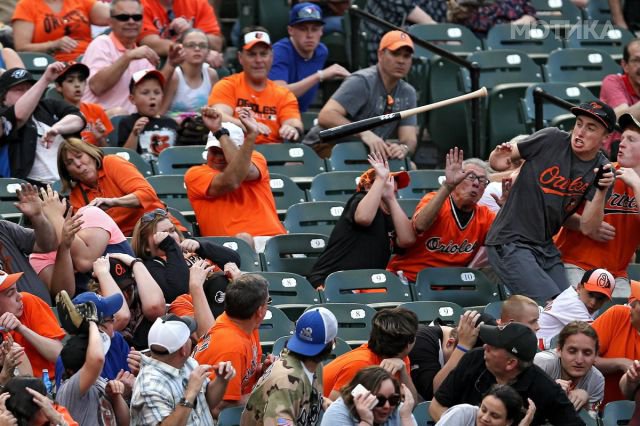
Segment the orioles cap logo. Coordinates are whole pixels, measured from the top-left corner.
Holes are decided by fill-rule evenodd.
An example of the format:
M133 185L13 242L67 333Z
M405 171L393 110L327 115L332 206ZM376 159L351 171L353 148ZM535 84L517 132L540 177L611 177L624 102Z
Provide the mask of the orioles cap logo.
M611 283L607 274L603 273L601 273L598 277L596 282L599 287L604 288L609 288L611 287Z

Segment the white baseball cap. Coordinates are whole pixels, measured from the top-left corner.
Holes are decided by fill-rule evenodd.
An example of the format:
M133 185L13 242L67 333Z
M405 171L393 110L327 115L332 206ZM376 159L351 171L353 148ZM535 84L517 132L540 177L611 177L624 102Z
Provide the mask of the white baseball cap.
M169 353L173 353L180 349L189 339L191 334L196 330L196 323L191 317L181 317L174 314L168 314L156 319L151 327L148 334L148 343L149 347L156 346L164 349Z
M243 131L240 127L233 123L229 122L223 122L222 127L228 130L230 134L229 136L236 146L237 147L241 146L244 141L244 135ZM221 147L220 141L214 136L212 132L209 132L207 143L204 149L208 149L212 147Z

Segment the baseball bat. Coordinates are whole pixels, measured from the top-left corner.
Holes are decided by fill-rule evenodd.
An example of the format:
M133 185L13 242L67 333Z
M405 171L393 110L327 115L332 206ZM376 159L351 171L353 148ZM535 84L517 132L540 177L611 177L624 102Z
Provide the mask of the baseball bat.
M385 124L403 119L421 113L479 97L486 97L488 93L486 87L482 87L481 89L462 95L430 104L401 111L365 119L320 131L319 136L322 141L326 142L364 131Z

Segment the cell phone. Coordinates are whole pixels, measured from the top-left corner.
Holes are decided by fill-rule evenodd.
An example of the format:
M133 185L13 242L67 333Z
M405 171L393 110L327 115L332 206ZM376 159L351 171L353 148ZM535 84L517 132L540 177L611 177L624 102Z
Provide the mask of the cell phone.
M351 393L354 398L359 395L362 394L369 392L362 384L358 384L351 392ZM376 406L378 401L377 402L377 399L372 402L368 408L372 409Z
M602 189L602 187L599 183L599 181L603 176L605 172L604 165L601 165L596 173L594 180L594 186L598 189ZM612 169L607 170L608 171Z

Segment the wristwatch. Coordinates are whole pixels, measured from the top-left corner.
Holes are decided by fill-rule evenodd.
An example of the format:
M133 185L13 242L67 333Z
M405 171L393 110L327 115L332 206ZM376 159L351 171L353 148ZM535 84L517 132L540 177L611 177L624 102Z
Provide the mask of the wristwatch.
M192 409L195 407L194 403L187 401L183 396L179 401L179 405Z
M222 127L214 133L214 137L219 140L220 140L221 136L223 135L230 136L230 134L229 130L223 127Z

